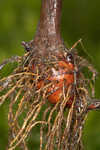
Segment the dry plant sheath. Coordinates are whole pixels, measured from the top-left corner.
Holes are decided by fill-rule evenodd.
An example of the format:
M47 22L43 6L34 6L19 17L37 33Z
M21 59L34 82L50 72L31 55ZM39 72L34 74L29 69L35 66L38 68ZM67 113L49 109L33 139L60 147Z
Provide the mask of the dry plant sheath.
M92 99L94 92L94 86L96 74L96 71L92 65L88 63L88 61L79 56L75 50L76 45L82 40L80 40L73 45L71 49L66 48L61 37L60 30L61 12L62 4L62 0L42 0L42 4L40 16L40 19L34 39L28 43L29 42L22 42L22 44L25 48L26 52L23 57L14 57L3 62L0 66L1 71L7 63L17 61L18 65L16 69L8 76L0 79L0 105L2 105L5 101L10 100L8 116L9 132L9 140L7 150L13 150L18 147L23 150L28 150L27 143L27 139L31 131L35 126L40 125L40 150L83 150L82 140L81 142L82 133L88 111L98 109L100 109L100 102L95 99L93 101ZM87 78L83 71L84 67L88 69L87 74L91 74L91 77ZM40 118L40 113L42 115Z

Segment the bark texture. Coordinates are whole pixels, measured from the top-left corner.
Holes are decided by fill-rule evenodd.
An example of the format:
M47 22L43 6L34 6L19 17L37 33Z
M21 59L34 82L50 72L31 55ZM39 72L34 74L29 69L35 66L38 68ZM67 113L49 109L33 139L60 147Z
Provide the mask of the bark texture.
M63 42L61 38L60 26L61 22L61 14L62 4L62 0L42 0L42 5L40 15L40 19L37 30L34 40L34 42L33 42L35 47L37 47L36 49L40 51L41 53L41 50L43 55L47 50L55 51L53 50L57 50L56 51L60 48L58 47L64 47Z

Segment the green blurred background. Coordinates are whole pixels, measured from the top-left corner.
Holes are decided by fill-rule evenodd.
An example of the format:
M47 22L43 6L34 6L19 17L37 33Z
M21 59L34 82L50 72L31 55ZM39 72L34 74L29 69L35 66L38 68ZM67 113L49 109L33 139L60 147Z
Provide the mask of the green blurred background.
M21 41L30 41L34 36L39 18L41 0L6 0L0 0L0 62L1 62L5 59L10 57L14 55L23 55L24 51L24 50L21 45ZM100 60L100 0L63 0L62 24L62 35L65 42L68 47L71 47L75 42L81 38L83 39L83 42L85 47L88 54L92 56L92 61L98 72L100 72L100 64L99 66ZM99 111L95 112L90 112L88 116L84 130L83 139L85 147L85 150L100 150L100 113ZM8 109L7 105L3 105L0 109L0 150L5 150L7 143L8 126L7 125L7 115ZM38 150L38 140L39 136L38 129L37 127L32 133L31 136L30 141L29 139L30 150L34 150L32 149ZM100 81L99 74L96 83L96 97L100 99L100 91L99 93L100 85ZM87 54L84 54L84 50L79 45L79 52L87 57Z

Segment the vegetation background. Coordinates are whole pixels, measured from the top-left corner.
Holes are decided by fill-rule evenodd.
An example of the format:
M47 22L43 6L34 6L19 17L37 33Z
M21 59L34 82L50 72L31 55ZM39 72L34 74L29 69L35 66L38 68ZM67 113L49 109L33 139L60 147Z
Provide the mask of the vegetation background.
M86 54L79 43L78 49L80 54L90 59L98 71L99 73L100 71L100 1L98 0L63 0L62 24L62 36L68 48L69 47L70 48L75 42L81 38L83 39L83 42L87 52ZM5 59L10 57L14 55L23 55L24 51L24 50L21 45L21 41L30 41L34 36L36 29L37 24L39 19L40 9L41 0L29 0L31 1L25 0L0 0L0 62L1 62ZM84 130L83 139L85 147L85 150L100 150L100 114L99 110L94 112L90 112L88 116ZM7 118L8 106L9 105L5 104L0 108L0 150L5 150L6 144L7 146L8 131ZM38 150L39 140L39 135L38 128L36 128L32 133L30 136L29 144L30 150L34 150L32 149ZM100 99L100 73L96 82L96 97ZM92 61L90 58L91 55L92 59Z

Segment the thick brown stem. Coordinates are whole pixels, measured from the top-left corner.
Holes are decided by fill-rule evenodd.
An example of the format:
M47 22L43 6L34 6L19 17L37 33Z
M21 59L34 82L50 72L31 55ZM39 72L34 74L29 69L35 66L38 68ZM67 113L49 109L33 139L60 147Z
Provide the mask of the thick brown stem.
M42 52L48 50L46 49L52 50L56 49L56 51L59 45L64 45L61 43L63 43L61 39L60 27L61 19L61 12L62 4L62 0L42 0L42 4L40 16L40 21L38 25L37 31L34 39L34 45L37 45L40 51L41 48Z

